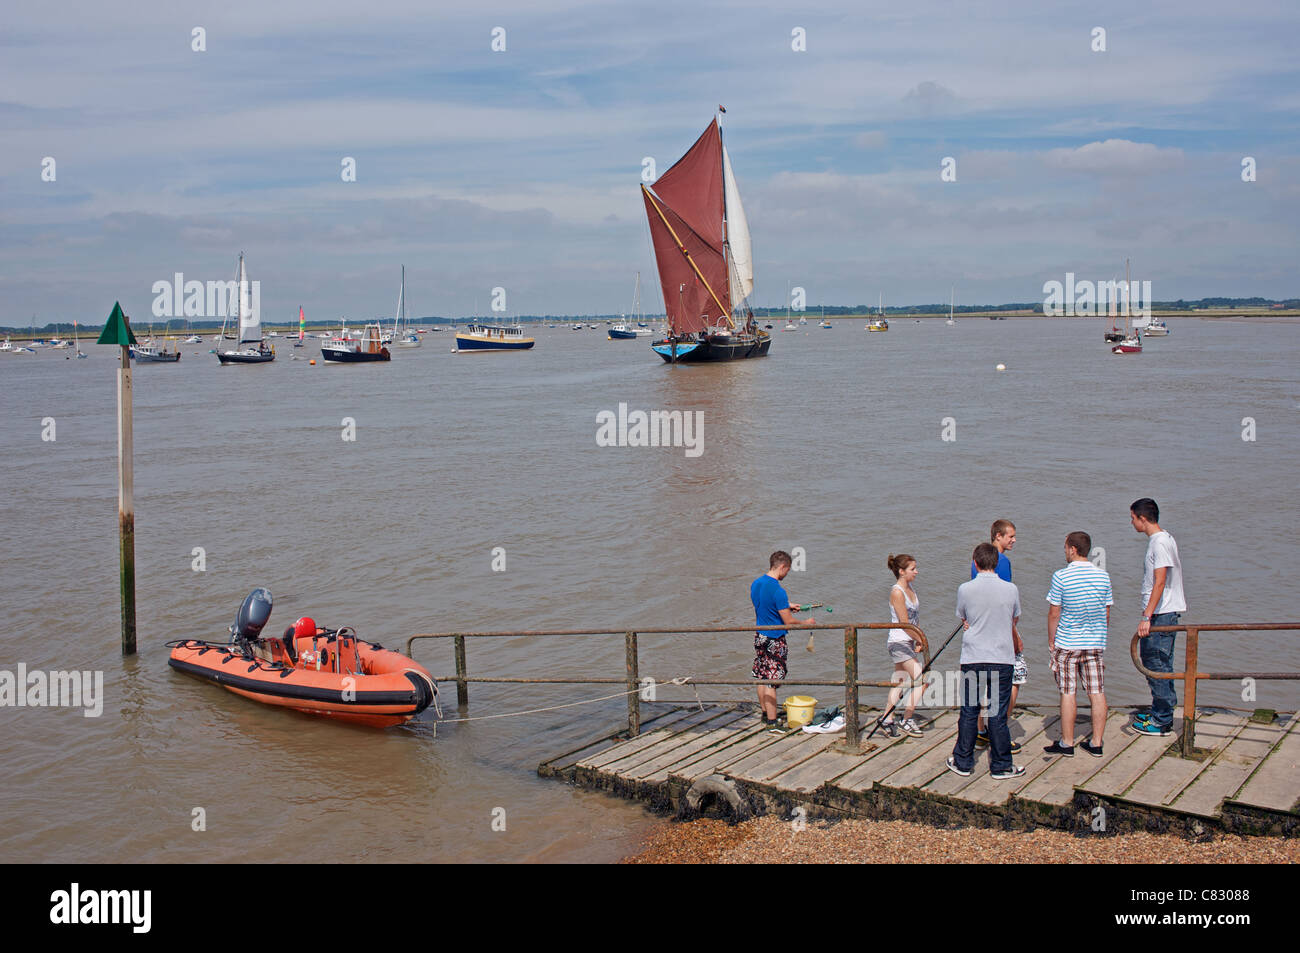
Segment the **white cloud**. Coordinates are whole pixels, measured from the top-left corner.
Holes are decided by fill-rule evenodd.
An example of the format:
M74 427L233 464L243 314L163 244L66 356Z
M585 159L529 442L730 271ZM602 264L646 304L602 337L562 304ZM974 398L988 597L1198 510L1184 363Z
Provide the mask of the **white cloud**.
M1119 175L1127 176L1144 175L1168 171L1182 165L1185 156L1180 148L1162 148L1150 143L1142 143L1121 139L1109 139L1102 141L1095 141L1076 148L1060 148L1051 150L1043 156L1044 163L1051 168L1102 176Z

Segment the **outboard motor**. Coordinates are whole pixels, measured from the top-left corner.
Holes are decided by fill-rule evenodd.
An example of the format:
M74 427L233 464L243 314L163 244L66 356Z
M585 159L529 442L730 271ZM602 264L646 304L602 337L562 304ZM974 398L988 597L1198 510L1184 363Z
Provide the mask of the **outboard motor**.
M268 621L273 605L273 597L269 590L263 587L259 587L250 592L241 605L234 624L230 628L232 643L238 644L247 649L250 643L259 638L262 630Z

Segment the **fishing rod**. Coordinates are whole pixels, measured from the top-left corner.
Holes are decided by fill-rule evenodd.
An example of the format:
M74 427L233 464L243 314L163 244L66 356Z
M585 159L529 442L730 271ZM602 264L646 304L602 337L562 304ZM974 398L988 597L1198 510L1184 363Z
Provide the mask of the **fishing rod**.
M818 603L811 604L799 604L790 607L792 612L797 612L810 611L816 609L821 609L828 613L833 613L833 607ZM814 641L814 633L810 633L809 640L806 647L807 651L811 652L815 652Z
M922 669L916 679L921 679L934 663L942 652L965 626L965 621L957 625L951 634L934 654ZM875 726L867 736L865 740L869 740L881 726L886 718L890 717L903 698L901 694L899 700L889 707L887 711L876 720Z

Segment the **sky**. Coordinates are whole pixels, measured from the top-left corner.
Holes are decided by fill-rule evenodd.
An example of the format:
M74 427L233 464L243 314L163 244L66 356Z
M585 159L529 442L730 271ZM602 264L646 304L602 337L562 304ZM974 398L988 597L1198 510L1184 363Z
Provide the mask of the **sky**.
M186 2L7 4L0 24L0 325L103 320L118 299L137 324L153 309L155 281L233 279L241 251L260 289L263 321L359 319L393 314L402 264L411 316L487 314L494 288L504 288L505 315L630 312L639 271L645 312L663 312L639 187L646 157L665 172L724 106L723 131L753 234L756 306L783 307L789 287L803 287L808 304L933 304L954 295L958 305L1042 300L1046 280L1121 278L1126 257L1157 300L1211 296L1300 296L1300 57L1300 7L1292 2L914 2L892 5L698 0L662 3L521 2L458 4L385 1ZM955 159L955 181L941 181L944 157ZM342 179L344 158L355 159L355 182ZM1254 160L1254 181L1242 181L1245 158Z

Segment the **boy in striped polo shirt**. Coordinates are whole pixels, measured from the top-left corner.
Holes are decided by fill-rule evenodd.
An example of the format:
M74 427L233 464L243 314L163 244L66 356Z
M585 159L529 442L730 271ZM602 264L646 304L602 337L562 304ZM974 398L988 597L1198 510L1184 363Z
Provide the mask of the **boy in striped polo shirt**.
M1110 611L1113 600L1109 574L1090 563L1087 554L1092 551L1090 535L1083 532L1071 532L1066 539L1064 547L1068 565L1054 573L1047 599L1049 603L1048 632L1051 666L1060 690L1060 738L1044 749L1049 754L1073 757L1077 686L1081 684L1091 703L1092 731L1091 738L1080 745L1089 754L1099 757L1103 754L1103 736L1107 710L1104 688L1104 655Z

